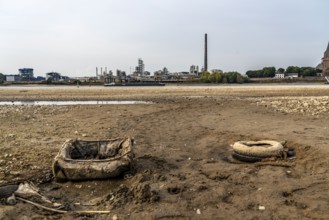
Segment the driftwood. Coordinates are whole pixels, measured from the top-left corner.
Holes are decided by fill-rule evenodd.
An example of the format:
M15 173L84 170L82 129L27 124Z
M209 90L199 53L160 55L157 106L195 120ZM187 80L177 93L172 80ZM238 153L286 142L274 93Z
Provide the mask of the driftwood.
M45 210L50 211L57 213L63 214L67 213L84 214L108 214L111 212L109 211L101 211L93 210L75 211L70 211L60 210L52 208L47 207L37 203L30 201L29 200L18 197L16 197L17 200L21 200L22 201L33 205L37 207Z

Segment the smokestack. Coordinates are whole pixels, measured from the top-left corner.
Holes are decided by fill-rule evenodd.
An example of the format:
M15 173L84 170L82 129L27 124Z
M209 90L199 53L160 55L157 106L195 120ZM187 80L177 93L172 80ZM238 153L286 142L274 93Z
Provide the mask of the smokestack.
M207 71L208 69L208 64L207 49L207 32L205 35L205 41L204 56L204 71Z
M98 75L98 68L96 66L96 78Z

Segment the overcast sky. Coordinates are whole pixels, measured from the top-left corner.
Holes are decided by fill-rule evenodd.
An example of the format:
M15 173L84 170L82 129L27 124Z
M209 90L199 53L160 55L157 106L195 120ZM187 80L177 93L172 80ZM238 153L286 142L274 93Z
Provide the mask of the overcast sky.
M119 0L0 0L0 72L7 74L17 74L19 68L27 67L34 68L35 75L45 76L46 72L55 71L70 76L88 76L95 75L95 67L106 67L115 72L116 69L125 70L128 74L137 64L138 57L144 60L146 70L152 72L167 67L171 72L188 71L191 65L203 66L204 34L208 32L208 68L226 71L238 71L243 73L251 69L260 69L265 66L286 67L291 65L304 66L315 66L320 62L329 40L329 0Z

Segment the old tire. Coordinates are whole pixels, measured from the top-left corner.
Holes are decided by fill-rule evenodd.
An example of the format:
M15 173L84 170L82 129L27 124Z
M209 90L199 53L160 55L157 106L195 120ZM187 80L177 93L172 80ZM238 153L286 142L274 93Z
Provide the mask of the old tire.
M283 145L281 143L274 141L265 140L261 141L243 141L235 142L233 146L233 148L234 152L240 155L248 156L253 157L258 157L263 158L268 157L279 156L281 153L283 149Z
M7 185L5 186L1 186L0 189L0 199L3 198L7 198L11 196L12 196L13 193L18 189L18 185Z
M263 159L265 158L263 158L254 156L250 156L239 154L233 151L232 153L232 157L237 160L244 162L250 162L248 163L258 162L262 160Z

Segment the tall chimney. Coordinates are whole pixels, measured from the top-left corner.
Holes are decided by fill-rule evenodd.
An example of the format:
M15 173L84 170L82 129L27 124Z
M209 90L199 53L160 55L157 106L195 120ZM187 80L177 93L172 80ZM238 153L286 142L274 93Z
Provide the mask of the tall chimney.
M96 77L98 77L98 68L96 66Z
M205 35L205 41L204 56L204 71L207 71L208 69L208 64L207 49L207 32Z

